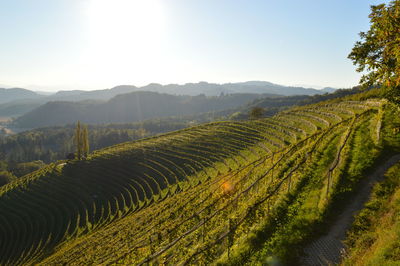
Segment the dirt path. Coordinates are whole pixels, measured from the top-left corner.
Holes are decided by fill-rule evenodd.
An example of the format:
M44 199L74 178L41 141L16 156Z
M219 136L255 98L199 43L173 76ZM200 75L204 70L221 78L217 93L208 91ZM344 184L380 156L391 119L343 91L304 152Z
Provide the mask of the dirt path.
M379 167L362 182L362 187L354 197L351 203L347 205L343 212L339 215L327 234L319 238L304 248L306 256L301 259L301 265L331 265L340 263L341 257L345 250L345 248L342 242L345 238L346 232L350 227L353 221L354 215L362 209L365 203L369 198L373 185L377 182L383 179L384 173L392 166L400 160L400 154L398 154L389 159Z

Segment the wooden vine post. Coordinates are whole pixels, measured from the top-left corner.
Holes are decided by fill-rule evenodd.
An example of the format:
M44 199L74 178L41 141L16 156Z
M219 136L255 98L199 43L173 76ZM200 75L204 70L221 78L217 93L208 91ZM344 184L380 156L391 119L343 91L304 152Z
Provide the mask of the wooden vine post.
M273 178L274 176L273 172L274 168L273 169L274 161L274 156L275 152L274 151L272 152L271 163L272 167L271 172L271 184L273 182Z
M202 234L202 240L203 244L205 240L206 228L206 222L207 220L205 216L203 219Z
M150 254L153 254L154 252L154 248L151 236L150 234L149 239L149 246Z
M326 198L328 198L329 194L329 192L331 184L332 171L334 170L330 169L329 170L327 174L328 178L327 179L328 182L327 183Z
M292 173L290 173L288 177L288 183L287 192L290 192L291 187Z
M233 244L234 239L234 235L235 231L233 219L229 218L228 223L228 245L227 249L228 259L230 258L230 249Z

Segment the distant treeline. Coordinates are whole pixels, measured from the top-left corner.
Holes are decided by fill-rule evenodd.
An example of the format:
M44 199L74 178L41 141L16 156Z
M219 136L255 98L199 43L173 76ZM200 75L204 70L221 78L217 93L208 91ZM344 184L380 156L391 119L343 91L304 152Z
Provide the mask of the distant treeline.
M362 90L358 87L355 87L351 89L339 89L332 93L320 94L311 96L305 95L286 96L272 97L267 97L259 99L255 99L247 105L239 109L234 113L230 117L230 119L237 120L244 120L249 119L249 115L252 109L257 108L263 108L263 116L266 117L272 116L279 112L284 110L293 106L300 106L317 103L324 101L336 99L350 95L358 94Z
M119 95L106 102L89 101L75 102L57 101L59 102L49 102L18 118L14 122L14 126L20 128L33 128L49 126L65 125L79 121L88 124L117 123L125 123L141 121L149 119L164 117L194 115L206 112L216 112L228 109L237 108L246 104L256 99L266 97L274 97L274 95L268 94L245 94L245 93L214 96L207 96L203 95L193 96L179 96L146 91L140 91L127 94Z
M68 153L75 152L74 139L75 125L71 124L63 127L50 127L37 129L24 132L3 138L0 138L0 160L17 163L40 160L46 163L61 159L65 159ZM131 141L165 132L172 131L184 128L190 125L189 121L180 122L171 118L162 120L156 119L139 123L114 124L96 125L89 125L89 141L91 150L95 150L127 141Z
M280 97L256 99L251 103L249 104L249 108L256 107L254 106L265 108L277 108L287 106L291 106L296 105L300 106L305 105L316 103L323 101L339 98L349 95L352 95L361 92L361 89L359 87L355 87L351 89L339 89L332 93L320 94L311 96L303 95L291 96L283 97L285 96Z

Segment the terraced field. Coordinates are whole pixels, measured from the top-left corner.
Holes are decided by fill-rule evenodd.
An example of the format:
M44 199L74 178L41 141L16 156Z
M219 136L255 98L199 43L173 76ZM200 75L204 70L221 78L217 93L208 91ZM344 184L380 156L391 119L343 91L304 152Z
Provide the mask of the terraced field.
M370 100L322 104L292 109L271 118L244 122L222 122L207 124L134 142L117 145L94 153L86 161L58 162L0 189L0 263L13 265L24 264L110 264L114 263L133 264L159 263L174 264L205 264L215 260L221 263L243 263L270 259L271 257L284 258L290 244L298 244L310 237L313 226L319 222L341 191L355 185L361 177L360 173L372 164L377 157L392 121L385 116L388 104L381 100ZM284 229L297 226L299 217L308 230L299 229L300 234L281 239ZM367 151L368 160L358 154L359 149ZM362 161L361 167L352 169L353 165ZM345 179L345 173L351 173L349 180Z

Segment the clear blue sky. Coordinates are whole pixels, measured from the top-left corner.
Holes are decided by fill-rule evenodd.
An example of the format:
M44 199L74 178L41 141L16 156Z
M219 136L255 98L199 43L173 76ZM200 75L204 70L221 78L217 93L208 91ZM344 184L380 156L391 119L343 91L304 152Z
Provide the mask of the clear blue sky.
M360 0L167 0L0 0L0 86L16 86L42 90L83 89L102 89L121 84L144 85L153 82L165 84L204 81L221 83L254 80L264 80L286 85L349 87L356 85L360 76L347 56L358 37L358 32L368 30L370 6L389 1Z

